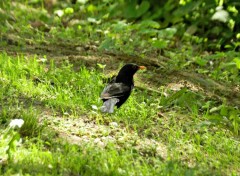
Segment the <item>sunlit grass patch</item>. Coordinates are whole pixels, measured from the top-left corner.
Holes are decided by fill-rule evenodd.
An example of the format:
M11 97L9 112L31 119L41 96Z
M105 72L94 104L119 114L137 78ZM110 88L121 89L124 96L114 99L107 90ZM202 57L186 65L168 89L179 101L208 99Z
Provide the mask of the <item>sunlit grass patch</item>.
M85 110L89 108L92 104L99 104L99 93L101 89L102 84L100 75L95 71L88 71L85 67L81 67L80 72L74 72L71 64L65 63L59 68L55 67L53 63L48 68L44 63L40 62L38 58L26 58L22 56L12 59L4 53L1 57L2 79L2 83L5 87L9 84L10 89L14 89L9 93L14 96L25 99L36 100L46 105L51 106L58 107L64 111L70 108L74 110L79 108ZM12 94L15 90L16 94ZM7 84L6 86L5 81Z

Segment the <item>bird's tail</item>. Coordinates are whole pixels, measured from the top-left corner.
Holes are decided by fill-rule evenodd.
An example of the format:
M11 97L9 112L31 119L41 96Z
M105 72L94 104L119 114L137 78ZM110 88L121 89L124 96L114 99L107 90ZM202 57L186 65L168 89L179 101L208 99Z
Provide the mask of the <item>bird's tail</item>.
M119 102L119 99L115 98L110 98L112 99L109 99L102 104L104 105L100 108L102 112L107 113L113 113L114 111L114 107L117 102Z

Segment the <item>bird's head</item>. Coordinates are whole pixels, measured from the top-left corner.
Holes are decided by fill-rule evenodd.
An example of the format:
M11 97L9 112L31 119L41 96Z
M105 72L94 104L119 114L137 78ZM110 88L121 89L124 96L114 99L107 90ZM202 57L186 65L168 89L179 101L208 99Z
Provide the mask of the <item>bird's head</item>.
M130 63L125 65L120 69L120 70L117 77L120 78L127 79L131 79L132 81L134 74L139 70L143 70L147 68L144 66L139 66L136 64Z
M143 70L147 68L144 66L139 66L136 64L130 63L125 65L120 69L119 74L122 74L132 76L139 70Z

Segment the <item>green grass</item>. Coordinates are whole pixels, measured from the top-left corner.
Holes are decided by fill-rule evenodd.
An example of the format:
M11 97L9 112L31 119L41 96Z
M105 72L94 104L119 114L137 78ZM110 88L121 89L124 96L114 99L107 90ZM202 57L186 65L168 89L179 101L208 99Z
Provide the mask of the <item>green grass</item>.
M204 44L199 37L184 35L180 44L175 34L175 28L156 30L154 25L145 21L133 23L102 17L106 12L103 6L96 6L96 13L88 10L92 2L88 1L85 5L73 7L75 16L64 11L71 4L67 3L59 3L52 10L63 10L65 14L60 18L43 9L43 1L20 1L23 3L6 1L1 3L0 21L5 25L1 25L0 47L1 51L17 53L27 53L17 55L0 53L0 175L159 175L239 175L240 151L239 135L240 113L238 105L223 99L219 100L207 95L202 91L193 91L188 88L184 88L179 91L170 90L165 83L160 85L153 77L159 74L157 78L161 79L169 76L168 72L181 70L203 74L204 78L197 78L206 86L215 87L205 80L205 77L231 85L239 85L239 52L232 51L211 53L204 51L199 45ZM104 69L98 68L97 64L91 68L77 62L71 62L71 56L68 61L64 56L75 55L81 56L89 54L86 48L91 48L96 56L102 52L123 53L129 56L136 55L142 58L154 57L162 67L145 72L136 74L136 85L140 85L141 80L148 80L141 83L142 89L135 88L128 100L120 109L116 109L114 114L102 114L99 109L102 104L99 96L104 87L105 74ZM23 119L25 123L20 129L12 129L8 127L12 119ZM30 23L41 21L46 27L31 27ZM87 16L103 20L100 24L88 21ZM63 27L64 22L73 18L76 23ZM48 52L47 56L28 56L32 53L44 55ZM147 89L153 85L155 92ZM175 81L168 78L168 84ZM59 63L58 56L64 57ZM81 50L75 50L78 45ZM118 69L123 65L119 64ZM158 70L164 68L162 72ZM22 141L18 142L19 137Z
M103 82L104 74L96 68L90 69L80 64L78 71L74 71L72 66L68 61L57 65L49 59L44 63L37 57L29 57L21 56L13 57L1 52L0 57L0 69L1 131L1 145L2 149L10 145L11 135L18 133L23 140L20 144L13 143L11 150L13 161L1 150L0 175L7 175L18 174L23 175L120 175L239 175L240 146L236 131L232 124L236 122L239 114L235 114L235 121L228 117L224 120L219 120L221 113L216 111L211 114L210 109L216 106L213 101L208 107L204 95L194 93L186 89L175 93L164 87L163 88L170 96L166 96L135 89L128 101L120 109L116 109L114 114L103 114L97 109L93 109L92 105L100 107L102 103L99 96L104 86ZM11 119L23 119L25 122L21 129L15 129L13 134L6 131ZM66 134L78 136L80 141L65 141L61 133L64 128ZM217 119L211 119L209 115L218 115ZM111 122L116 122L118 126L111 126ZM106 137L112 137L110 141L105 140ZM89 142L81 141L85 137ZM143 76L148 73L137 73ZM80 122L84 124L79 128ZM234 110L230 108L229 112Z

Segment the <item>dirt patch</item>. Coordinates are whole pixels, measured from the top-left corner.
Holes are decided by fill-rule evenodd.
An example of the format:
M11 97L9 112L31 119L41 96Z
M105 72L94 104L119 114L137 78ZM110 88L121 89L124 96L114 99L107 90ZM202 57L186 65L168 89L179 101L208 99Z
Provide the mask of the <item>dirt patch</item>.
M94 145L97 147L104 148L108 145L113 144L118 149L124 148L127 149L131 148L137 151L140 155L145 156L156 156L160 157L165 160L167 158L168 154L166 146L160 141L157 141L153 139L149 139L138 135L136 132L130 131L116 122L112 122L108 125L98 124L94 121L89 122L85 122L83 117L78 118L74 117L70 117L66 118L55 116L50 116L48 112L47 114L42 114L42 118L48 121L48 127L51 128L58 133L59 137L73 144L79 145L90 144Z

